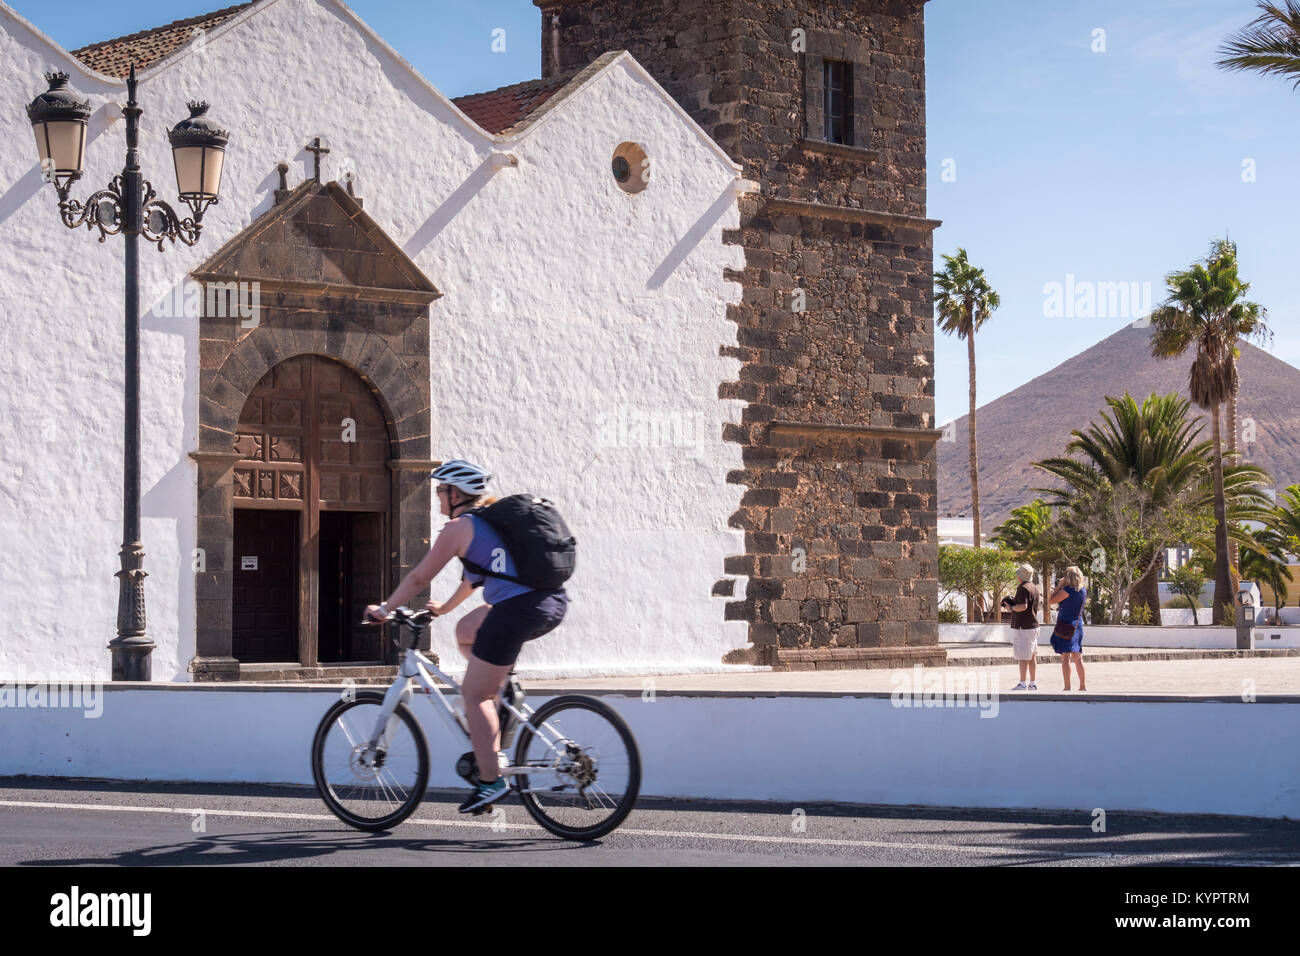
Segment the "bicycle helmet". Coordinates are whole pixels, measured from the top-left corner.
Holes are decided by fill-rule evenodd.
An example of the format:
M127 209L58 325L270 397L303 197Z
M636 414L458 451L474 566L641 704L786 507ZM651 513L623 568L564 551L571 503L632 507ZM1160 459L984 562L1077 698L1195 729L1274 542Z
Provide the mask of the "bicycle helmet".
M492 476L477 466L466 461L457 459L445 462L429 475L433 479L458 488L469 495L478 496L484 493Z

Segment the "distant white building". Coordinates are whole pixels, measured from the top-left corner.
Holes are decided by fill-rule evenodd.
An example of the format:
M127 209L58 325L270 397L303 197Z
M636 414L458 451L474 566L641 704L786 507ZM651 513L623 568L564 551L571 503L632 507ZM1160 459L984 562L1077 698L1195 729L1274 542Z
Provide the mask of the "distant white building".
M937 525L940 545L952 545L968 547L972 547L974 538L973 519L969 518L938 518ZM987 544L987 535L983 534L981 536Z

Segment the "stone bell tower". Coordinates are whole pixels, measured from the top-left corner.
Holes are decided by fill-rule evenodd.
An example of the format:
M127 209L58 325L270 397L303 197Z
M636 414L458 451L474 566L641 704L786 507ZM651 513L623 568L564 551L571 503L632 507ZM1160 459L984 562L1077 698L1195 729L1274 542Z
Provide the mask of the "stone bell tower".
M727 617L749 621L755 662L799 669L886 666L943 660L937 644L937 556L932 283L934 221L926 218L924 0L534 0L542 15L543 77L581 68L608 50L628 49L762 188L741 200L741 226L725 238L744 247L743 302L731 307L740 346L724 348L743 363L738 381L721 383L720 396L745 400L744 418L724 435L743 446L744 469L726 477L748 488L731 524L746 531L746 553L729 558L726 572L750 577L745 599L728 604Z

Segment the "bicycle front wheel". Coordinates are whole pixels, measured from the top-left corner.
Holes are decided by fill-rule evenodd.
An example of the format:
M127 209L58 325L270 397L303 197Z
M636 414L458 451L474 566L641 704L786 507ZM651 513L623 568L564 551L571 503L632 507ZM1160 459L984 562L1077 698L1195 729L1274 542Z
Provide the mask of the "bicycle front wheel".
M616 828L632 810L639 792L641 771L639 751L631 731L616 711L598 699L575 695L558 697L543 704L519 730L514 765L531 769L516 777L516 786L525 807L536 822L555 835L574 840L595 840Z
M387 830L407 818L421 802L428 782L429 759L425 735L413 713L401 703L390 717L376 748L368 745L382 707L384 694L372 691L360 691L353 700L340 700L327 712L316 731L312 751L313 776L324 803L343 822L360 830L375 831Z

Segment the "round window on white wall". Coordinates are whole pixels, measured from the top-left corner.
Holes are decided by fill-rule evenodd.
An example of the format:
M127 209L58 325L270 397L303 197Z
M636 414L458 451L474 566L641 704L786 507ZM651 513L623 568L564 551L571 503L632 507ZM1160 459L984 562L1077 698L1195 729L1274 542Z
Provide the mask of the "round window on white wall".
M622 190L631 194L639 193L646 188L650 174L650 162L643 148L635 142L624 142L616 150L613 157L611 167L615 181Z

